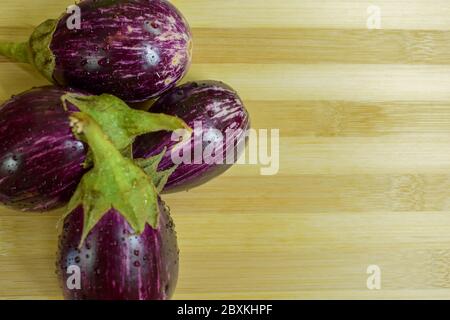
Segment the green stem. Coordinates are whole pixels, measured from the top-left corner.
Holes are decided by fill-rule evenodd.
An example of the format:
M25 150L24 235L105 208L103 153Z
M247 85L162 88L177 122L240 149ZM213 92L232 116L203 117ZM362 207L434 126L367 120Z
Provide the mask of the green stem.
M120 158L121 156L120 152L116 149L108 137L102 130L96 122L86 114L79 112L71 115L72 126L77 134L83 134L87 141L89 145L93 155L94 160L94 164L99 164L105 161L111 161L111 159Z
M62 101L66 108L68 108L66 102L69 102L77 107L81 111L87 114L95 120L110 139L116 148L123 152L127 150L137 136L147 133L160 131L164 130L171 131L178 129L184 129L191 130L184 121L176 117L163 114L156 114L140 110L136 110L131 108L122 100L114 96L106 94L98 96L87 96L70 93L62 96Z
M11 42L0 42L0 55L2 55L12 60L19 62L26 63L30 63L29 54L29 46L28 42L17 43Z

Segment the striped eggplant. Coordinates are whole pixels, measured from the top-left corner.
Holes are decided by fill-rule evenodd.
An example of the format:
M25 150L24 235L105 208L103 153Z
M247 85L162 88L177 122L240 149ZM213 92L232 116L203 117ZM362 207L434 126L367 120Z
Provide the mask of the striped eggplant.
M62 105L61 97L68 92L61 89L48 87L31 90L12 98L0 108L0 201L4 204L16 208L28 210L41 211L57 207L69 200L85 170L82 165L85 161L87 148L84 143L77 139L73 134L70 128L67 112Z
M83 228L83 209L80 207L76 209L66 218L59 244L58 272L65 299L84 300L88 299L115 300L165 300L170 298L175 290L178 274L178 251L177 240L173 222L167 207L160 201L160 218L158 227L154 229L148 224L142 234L136 235L126 220L117 210L111 209L105 214L92 230L80 248L81 232ZM73 266L78 267L81 272L80 277L80 289L77 290L69 285L71 274L67 272Z
M31 63L44 76L50 81L59 85L68 86L88 91L95 94L110 93L128 102L139 102L158 96L175 85L186 74L191 62L192 38L189 26L186 20L174 6L165 0L84 0L77 4L78 9L74 9L71 13L65 13L59 19L47 20L36 28L27 43L0 43L0 54L21 62ZM78 13L80 24L76 25Z
M57 264L57 271L65 299L84 300L163 300L171 298L176 285L178 274L178 251L177 240L173 222L168 209L158 194L163 185L163 172L153 172L150 178L129 159L124 158L102 132L94 121L84 113L74 113L72 123L76 131L84 136L93 153L94 167L84 176L68 206L62 233L60 237Z
M137 138L133 146L133 153L135 159L152 157L160 153L166 148L166 152L159 165L159 170L166 170L178 165L167 181L164 192L175 192L187 190L202 184L223 173L235 162L245 146L246 132L250 127L250 119L247 111L238 95L230 86L218 81L200 81L187 83L171 90L166 93L150 107L151 112L177 116L186 122L194 131L191 137L180 142L169 132L150 133ZM188 158L182 157L187 161L173 161L173 154L183 153L187 149L191 151ZM234 133L227 135L228 131ZM199 159L197 153L201 154Z
M0 203L18 209L29 211L44 211L59 207L67 203L89 164L89 159L86 159L88 149L85 144L72 133L68 117L73 112L81 110L95 118L120 150L128 150L136 135L163 129L174 129L186 126L183 122L173 117L151 114L147 112L130 109L121 99L108 95L94 96L55 87L43 87L30 90L14 97L0 107Z

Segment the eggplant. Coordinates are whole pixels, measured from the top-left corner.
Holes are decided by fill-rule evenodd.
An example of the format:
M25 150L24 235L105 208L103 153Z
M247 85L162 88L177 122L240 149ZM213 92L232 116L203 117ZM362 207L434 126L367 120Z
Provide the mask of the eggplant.
M139 102L156 97L174 86L186 73L191 63L192 37L189 25L181 13L171 4L164 0L84 0L76 5L80 8L81 22L79 30L70 24L74 18L72 13L65 13L59 19L47 20L36 28L27 43L0 43L0 54L21 62L31 63L45 77L50 81L61 86L68 86L88 91L95 94L109 93L129 102Z
M123 157L93 119L83 113L75 113L71 116L73 129L84 136L93 153L94 166L83 178L68 205L62 233L60 237L57 261L57 272L65 299L84 300L168 300L174 292L178 276L178 250L176 234L169 210L159 196L158 191L162 189L164 179L158 179L165 173L156 171L149 176L131 160ZM78 272L78 282L72 278L73 272Z
M62 234L59 241L58 273L65 300L163 300L170 299L174 292L178 277L179 258L176 234L169 210L160 199L159 205L160 211L160 218L158 228L154 229L148 224L142 234L137 235L123 216L115 209L109 210L94 227L80 249L78 248L81 238L81 231L84 225L83 220L84 213L82 207L75 209L65 220ZM70 281L71 273L66 272L73 266L78 267L81 272L80 277L80 289L76 290L66 284Z
M36 211L41 211L58 207L68 201L85 171L83 164L86 158L87 148L84 143L76 138L71 131L67 111L63 109L61 97L67 92L61 89L49 87L31 90L15 97L0 108L0 202L14 208Z
M154 113L162 113L176 116L185 121L187 125L194 129L194 134L181 142L173 140L171 132L164 131L146 134L138 137L133 145L133 155L136 159L152 157L167 149L159 165L159 170L166 170L178 165L168 179L163 192L175 192L187 190L207 182L221 174L231 167L233 163L237 161L245 146L247 131L250 127L250 119L249 114L239 96L230 86L218 81L201 81L197 82L190 82L170 90L162 96L151 106L150 111ZM222 154L223 162L208 161L205 157L196 162L193 156L193 151L190 157L190 163L173 163L172 152L181 149L185 146L190 146L190 150L200 149L204 156L207 148L214 150L211 155ZM234 140L226 135L228 129L235 130ZM228 153L234 155L233 161L226 161ZM215 134L212 129L218 130L222 135ZM196 139L196 135L202 135L204 139ZM201 128L197 128L201 123Z
M93 96L69 89L63 89L55 87L43 87L30 90L14 97L0 107L0 202L6 206L27 211L45 211L60 207L67 203L89 165L88 149L84 142L76 137L71 130L69 119L71 113L82 110L88 113L98 121L111 138L117 148L126 152L137 135L155 130L179 128L185 126L179 119L162 115L153 115L147 112L130 109L124 102L117 98L109 95Z

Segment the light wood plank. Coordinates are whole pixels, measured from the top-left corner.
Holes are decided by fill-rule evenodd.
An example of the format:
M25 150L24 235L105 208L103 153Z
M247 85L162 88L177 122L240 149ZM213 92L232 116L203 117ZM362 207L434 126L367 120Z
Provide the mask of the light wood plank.
M365 101L384 101L393 100L410 101L425 100L433 102L437 101L450 100L450 65L396 65L324 64L314 65L300 64L275 64L269 65L247 64L197 64L192 66L191 70L184 81L212 79L220 79L234 87L239 88L240 95L244 100L287 101L312 100L328 100L331 96L334 100ZM35 72L30 75L32 68L28 65L8 63L3 65L0 74L0 81L5 84L0 88L0 97L4 100L8 98L12 92L18 93L33 86L49 84ZM19 88L16 92L12 88Z

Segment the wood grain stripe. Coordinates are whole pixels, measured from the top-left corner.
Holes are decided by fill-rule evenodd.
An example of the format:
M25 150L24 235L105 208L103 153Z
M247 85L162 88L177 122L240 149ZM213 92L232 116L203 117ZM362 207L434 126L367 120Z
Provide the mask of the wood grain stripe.
M194 62L211 63L281 64L286 63L308 64L325 63L396 64L450 64L450 31L386 30L377 30L357 29L353 30L339 29L210 29L193 29L195 43Z
M364 102L350 101L258 101L249 100L245 102L251 116L253 128L261 129L281 128L281 137L372 137L389 135L394 136L411 136L416 139L419 135L440 135L445 136L450 134L450 101L409 101L405 102L397 101Z
M316 65L290 64L265 65L253 64L197 64L192 66L186 80L211 79L220 79L239 89L240 94L244 100L263 100L270 101L287 100L291 101L312 100L382 101L394 100L407 101L435 101L450 100L450 65L402 65L320 64Z

